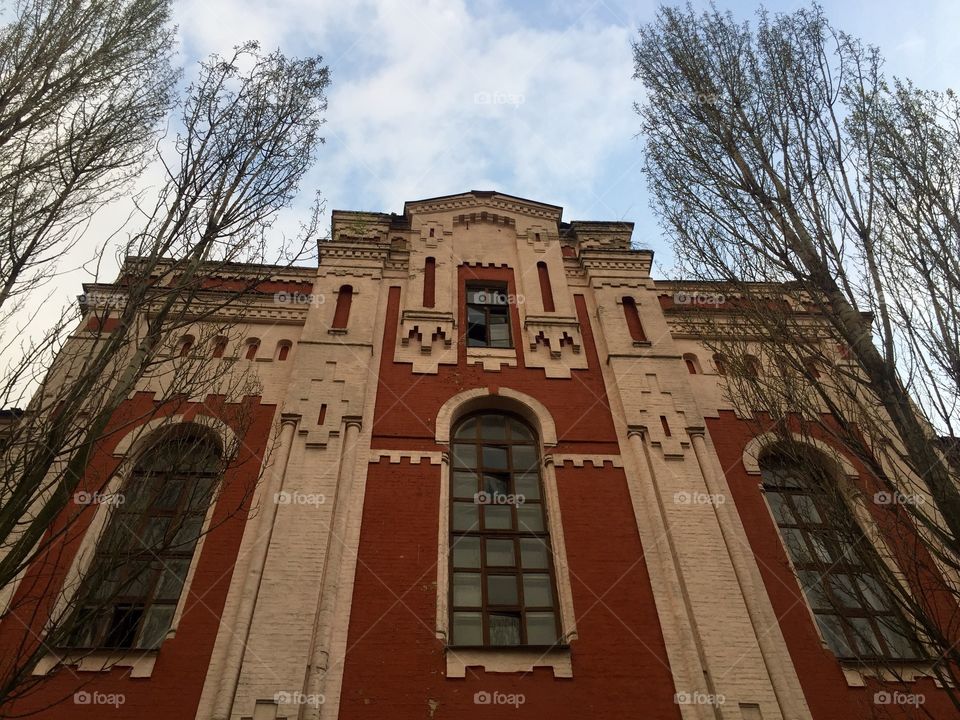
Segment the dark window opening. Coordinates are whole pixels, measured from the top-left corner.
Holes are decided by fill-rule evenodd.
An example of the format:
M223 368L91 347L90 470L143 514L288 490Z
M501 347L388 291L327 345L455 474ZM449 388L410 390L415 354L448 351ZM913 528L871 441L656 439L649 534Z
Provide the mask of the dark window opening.
M490 285L468 285L466 289L467 301L467 347L477 347L511 348L510 317L508 298L504 285Z
M251 339L247 341L247 348L245 358L248 360L254 360L256 357L259 348L260 342L258 339Z
M554 312L555 308L548 268L545 262L537 262L539 280L543 307L544 312Z
M435 305L435 285L436 263L435 258L431 257L427 257L425 262L424 271L423 300L423 306L426 308L433 308Z
M349 317L352 301L353 289L351 285L344 285L339 289L338 293L334 316L332 327L335 329L344 329L348 326Z
M622 303L625 317L632 340L636 342L646 342L647 338L644 331L635 301L632 297L627 296L622 299Z

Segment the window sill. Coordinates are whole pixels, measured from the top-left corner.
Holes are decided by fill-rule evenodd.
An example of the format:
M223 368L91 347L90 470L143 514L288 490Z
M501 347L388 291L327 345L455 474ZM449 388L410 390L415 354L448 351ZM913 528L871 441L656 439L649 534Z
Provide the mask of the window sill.
M925 677L937 678L932 670L932 662L923 660L909 661L884 661L873 663L861 661L840 660L840 665L849 687L866 687L868 677L883 682L912 682Z
M632 346L639 348L647 348L652 347L652 341L633 341Z
M547 667L552 669L555 678L573 678L571 652L569 646L548 647L543 648L521 647L509 648L463 647L447 646L446 651L446 678L465 678L467 668L481 668L484 672L497 673L514 673L529 672L538 667Z
M129 677L134 678L151 677L159 651L140 649L93 650L73 649L60 649L46 653L32 670L32 675L37 676L47 675L59 666L71 666L79 672L107 672L114 668L130 668Z
M347 335L349 329L345 328L331 328L326 332L331 335Z

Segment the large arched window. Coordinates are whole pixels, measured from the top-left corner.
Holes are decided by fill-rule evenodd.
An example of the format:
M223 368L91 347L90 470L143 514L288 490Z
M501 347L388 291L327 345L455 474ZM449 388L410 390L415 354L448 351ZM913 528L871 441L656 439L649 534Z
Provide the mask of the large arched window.
M837 481L816 457L809 454L774 452L763 456L760 461L764 492L787 551L824 640L837 657L850 660L913 659L918 658L918 650L897 611L893 600L868 565L872 547L833 485Z
M83 580L82 595L69 644L74 647L93 648L157 648L170 628L221 465L220 446L208 433L192 425L183 425L167 432L138 459L129 478L121 489L107 527Z
M552 554L541 485L538 443L533 431L517 416L489 412L469 416L460 422L453 436L450 502L450 597L452 644L459 646L554 646L561 634Z

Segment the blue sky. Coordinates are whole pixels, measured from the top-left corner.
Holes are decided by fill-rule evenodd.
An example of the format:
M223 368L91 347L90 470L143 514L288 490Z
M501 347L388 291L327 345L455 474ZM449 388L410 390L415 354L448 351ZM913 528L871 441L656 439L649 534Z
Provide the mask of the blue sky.
M328 0L180 0L176 14L185 62L251 38L293 54L322 53L333 73L323 148L305 189L320 188L330 208L401 212L403 201L475 189L492 189L564 206L564 219L624 219L636 222L635 241L654 250L669 268L669 246L649 207L640 166L641 150L632 103L641 97L641 84L633 80L630 41L639 26L653 18L658 3L591 0L525 2L430 0L336 2ZM890 73L909 76L925 87L942 88L954 83L960 62L960 2L826 2L833 24L882 47ZM755 2L718 3L746 20L757 10ZM769 2L770 10L791 10L804 2Z

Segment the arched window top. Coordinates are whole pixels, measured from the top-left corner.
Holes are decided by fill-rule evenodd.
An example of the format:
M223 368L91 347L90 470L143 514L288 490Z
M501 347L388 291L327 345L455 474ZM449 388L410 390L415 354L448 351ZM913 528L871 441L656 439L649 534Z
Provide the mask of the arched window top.
M280 340L277 345L276 358L279 361L283 361L287 360L292 344L289 340Z
M337 298L332 324L332 328L338 330L345 330L348 324L354 290L351 284L344 284L339 288Z
M506 442L522 444L535 444L535 438L532 429L523 421L519 418L509 414L492 412L471 415L461 420L455 434L455 440L459 441L500 442Z
M191 351L195 342L194 335L186 334L181 339L179 346L179 355L182 357L187 356Z
M255 359L260 346L260 340L257 338L248 338L246 341L246 348L245 359L249 360L253 360Z
M698 358L694 353L687 353L683 355L683 359L687 368L689 374L699 374L700 370Z

